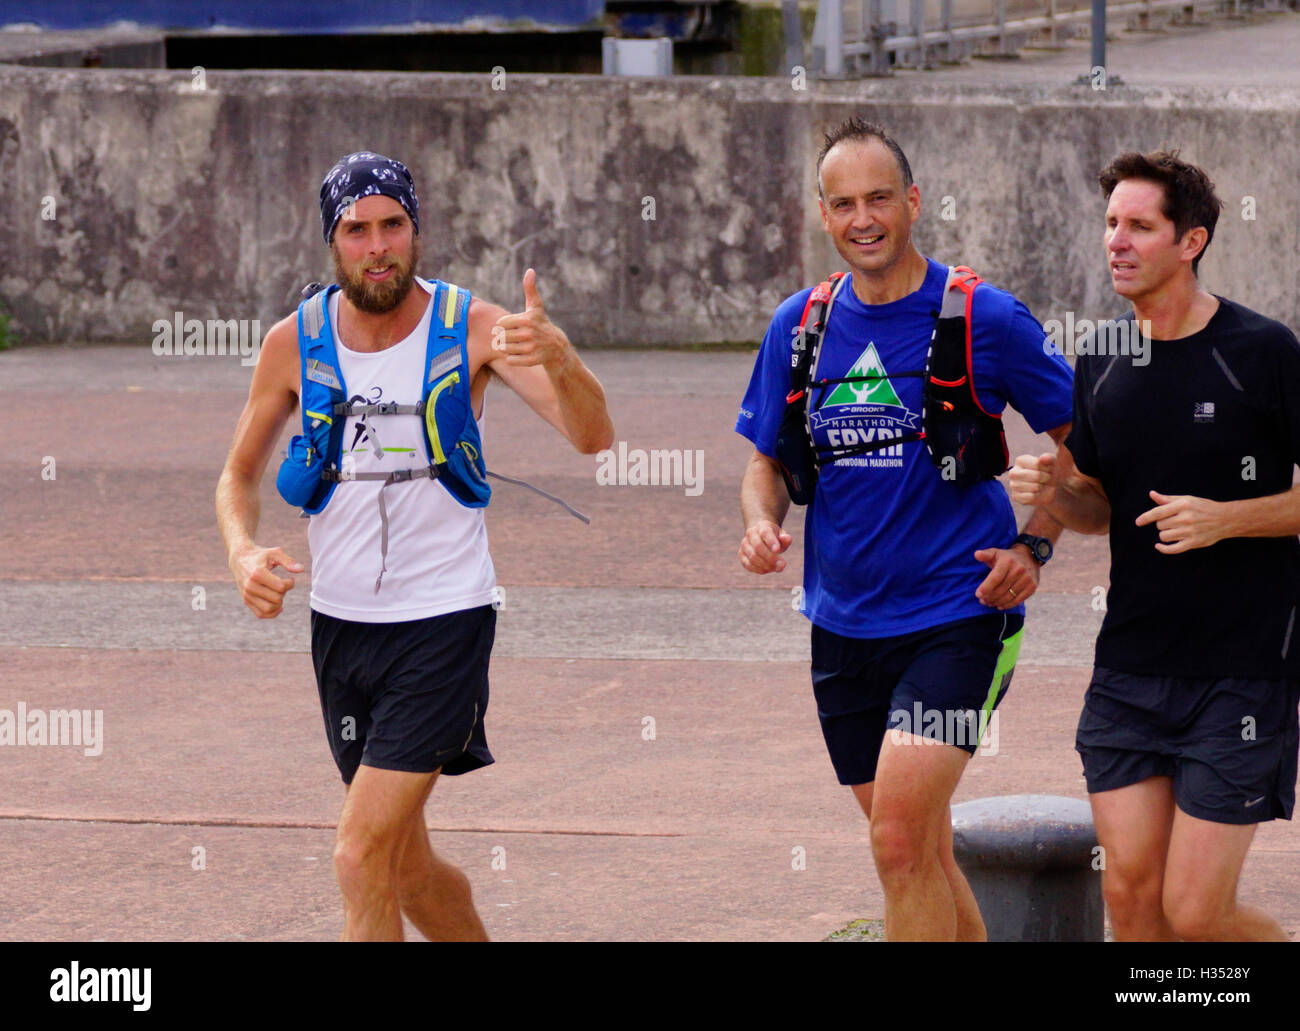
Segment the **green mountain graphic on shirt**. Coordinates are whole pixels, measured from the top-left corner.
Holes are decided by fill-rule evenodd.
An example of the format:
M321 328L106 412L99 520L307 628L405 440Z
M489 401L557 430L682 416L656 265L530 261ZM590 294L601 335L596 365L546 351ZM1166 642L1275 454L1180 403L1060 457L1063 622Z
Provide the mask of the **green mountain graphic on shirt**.
M872 404L904 407L893 387L872 341L867 347L849 371L845 374L845 378L861 376L880 377L866 380L838 384L825 401L823 407L857 404Z

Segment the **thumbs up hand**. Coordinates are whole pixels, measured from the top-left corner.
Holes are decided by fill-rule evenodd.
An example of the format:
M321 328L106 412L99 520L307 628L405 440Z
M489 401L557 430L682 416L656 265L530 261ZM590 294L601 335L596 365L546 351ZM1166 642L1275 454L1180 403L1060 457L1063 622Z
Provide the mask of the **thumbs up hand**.
M541 365L549 371L557 371L570 361L575 355L572 345L563 331L550 320L546 313L540 293L537 288L535 271L530 267L523 276L525 311L500 317L493 328L491 344L494 351L505 354L507 364L519 366Z
M534 269L530 268L525 273L523 279L523 286L526 310L543 309L543 303L536 285L536 277Z

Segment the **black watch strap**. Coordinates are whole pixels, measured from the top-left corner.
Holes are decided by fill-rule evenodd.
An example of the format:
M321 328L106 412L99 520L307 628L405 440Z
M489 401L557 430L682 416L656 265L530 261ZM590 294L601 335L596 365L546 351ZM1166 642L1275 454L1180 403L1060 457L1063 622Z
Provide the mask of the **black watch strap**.
M1049 539L1021 533L1012 544L1024 544L1029 550L1031 554L1040 565L1045 564L1053 555L1053 545Z

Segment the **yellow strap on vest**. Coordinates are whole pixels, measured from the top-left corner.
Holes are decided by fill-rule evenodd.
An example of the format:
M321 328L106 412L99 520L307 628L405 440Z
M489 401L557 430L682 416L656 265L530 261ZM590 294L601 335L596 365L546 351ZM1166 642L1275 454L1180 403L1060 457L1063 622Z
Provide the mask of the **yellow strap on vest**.
M444 327L449 329L454 326L458 303L458 287L453 284L447 284L447 288L444 305L443 316Z

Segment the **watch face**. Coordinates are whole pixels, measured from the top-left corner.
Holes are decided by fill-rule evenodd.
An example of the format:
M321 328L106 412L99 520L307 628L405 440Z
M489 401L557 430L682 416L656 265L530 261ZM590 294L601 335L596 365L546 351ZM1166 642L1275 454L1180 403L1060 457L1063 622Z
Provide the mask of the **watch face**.
M1044 564L1052 557L1053 551L1051 542L1045 538L1035 537L1027 534L1023 534L1017 538L1017 543L1022 543L1026 545L1035 559L1040 565Z

